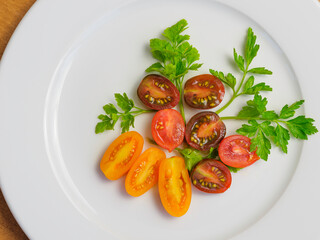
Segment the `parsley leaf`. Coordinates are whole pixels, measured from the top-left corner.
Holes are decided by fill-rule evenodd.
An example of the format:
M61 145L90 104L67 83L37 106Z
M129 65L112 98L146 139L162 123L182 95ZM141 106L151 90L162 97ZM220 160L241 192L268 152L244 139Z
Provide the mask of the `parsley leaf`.
M121 133L129 131L130 127L134 127L134 118L139 115L143 113L154 112L154 110L146 110L136 107L133 100L128 98L127 93L120 94L115 92L114 96L118 106L123 112L119 112L117 108L111 103L107 104L103 106L103 110L105 111L106 115L100 114L97 118L102 121L98 122L95 128L95 134L101 133L108 130L114 130L114 127L120 118L121 120L120 126L122 130Z
M227 77L225 76L223 72L219 72L212 69L210 69L209 72L214 76L218 78L224 83L231 87L234 91L234 88L236 84L236 78L230 73L227 74Z
M260 74L264 74L271 75L272 73L273 72L269 70L264 67L255 67L257 68L253 68L249 70L248 71L248 72L253 73Z
M270 155L271 144L270 140L265 136L265 134L261 128L259 126L256 136L251 139L250 151L254 151L256 150L257 155L261 157L263 160L267 160L268 158L269 153Z
M116 93L115 96L115 100L117 101L117 105L126 113L130 111L134 106L134 103L132 99L129 99L126 93L122 93L124 94L122 95L118 93Z
M276 135L274 139L274 143L281 148L284 153L288 153L287 152L288 139L289 141L290 139L289 131L283 127L279 124L277 122L277 126L275 130Z
M258 116L265 111L266 111L267 99L262 97L262 96L257 94L253 97L255 98L252 100L247 101L247 106L244 106L240 112L238 114L239 117L256 117Z
M246 71L245 70L244 62L244 58L240 55L238 55L234 47L234 60L237 65L242 72Z
M121 116L122 120L121 124L122 132L123 133L129 131L130 126L132 126L134 129L134 116L130 114L126 114Z
M288 121L286 123L289 129L291 134L296 138L306 140L308 139L307 135L310 135L315 133L318 132L317 128L312 124L314 121L313 119L309 118L307 118L303 115L302 115Z
M260 46L257 44L256 43L256 34L255 36L253 32L251 27L250 29L249 27L247 35L247 40L245 48L245 59L248 65L252 62L253 58L256 56Z
M187 168L189 172L191 172L194 166L202 160L207 159L214 159L220 161L221 161L218 154L218 149L216 148L210 148L209 154L205 155L198 150L197 150L193 148L185 148L183 149L177 148L174 150L177 150L183 157L185 161L186 167ZM237 172L242 168L237 168L231 167L226 165L232 173L233 172Z
M177 151L182 155L185 160L186 167L190 173L192 169L198 162L200 162L203 158L203 157L199 150L188 148L182 149L176 148Z
M285 119L289 118L294 116L295 112L295 110L299 109L300 107L304 102L304 100L299 100L301 101L298 101L289 106L288 105L287 103L281 110L280 113L280 118Z

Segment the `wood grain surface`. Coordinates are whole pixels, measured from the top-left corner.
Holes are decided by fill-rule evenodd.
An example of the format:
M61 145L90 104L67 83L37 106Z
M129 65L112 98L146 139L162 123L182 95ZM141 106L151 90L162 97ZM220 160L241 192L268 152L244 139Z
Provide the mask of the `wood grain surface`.
M33 4L36 0L0 0L0 61L6 46L8 42L16 27L19 23L25 14ZM18 224L9 209L6 203L1 190L0 191L0 240L24 240L28 238Z

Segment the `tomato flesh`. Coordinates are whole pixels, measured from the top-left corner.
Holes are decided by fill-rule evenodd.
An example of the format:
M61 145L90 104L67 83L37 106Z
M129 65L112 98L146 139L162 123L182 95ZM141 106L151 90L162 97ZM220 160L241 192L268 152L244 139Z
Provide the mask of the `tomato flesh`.
M162 150L153 147L148 149L140 155L138 159L136 160L126 176L125 185L126 190L129 195L136 197L140 196L146 192L151 188L158 182L159 170L160 162L167 157Z
M142 102L148 107L152 109L159 110L172 108L178 104L180 98L180 94L178 90L172 82L163 76L154 74L151 74L142 79L137 91L139 97Z
M187 143L191 146L199 150L203 151L207 151L212 147L216 147L219 143L224 137L226 132L226 128L224 124L220 119L220 118L217 114L213 112L205 111L206 112L201 112L193 116L189 121L186 126L186 133L185 135Z
M219 156L222 162L229 166L239 168L243 168L249 166L261 158L256 154L256 151L250 152L250 148L251 142L250 138L240 135L232 135L223 139L220 144L218 150Z
M213 108L219 105L222 101L224 97L225 93L224 85L222 84L221 80L210 74L203 74L194 77L188 80L185 85L184 90L184 98L186 103L191 107L201 109L208 109Z
M193 185L200 190L204 192L211 193L222 193L226 191L230 187L232 180L231 174L229 169L225 165L219 161L211 159L205 159L198 163L193 169L191 173L191 177Z
M173 109L164 109L166 110L161 110L157 112L153 118L151 126L152 134L153 138L158 145L166 149L170 152L177 147L183 142L185 132L185 128L184 121L180 113Z
M104 154L100 163L100 169L108 179L113 180L119 179L122 176L127 173L134 162L139 156L142 150L144 142L143 137L138 133L134 131L130 131L132 132L127 132L121 135L111 143Z
M159 180L158 184L161 201L166 211L171 215L175 217L179 217L183 215L188 211L191 201L191 194L192 196L191 188L191 184L188 172L185 166L184 158L178 157L173 157L164 160L161 162L159 172Z

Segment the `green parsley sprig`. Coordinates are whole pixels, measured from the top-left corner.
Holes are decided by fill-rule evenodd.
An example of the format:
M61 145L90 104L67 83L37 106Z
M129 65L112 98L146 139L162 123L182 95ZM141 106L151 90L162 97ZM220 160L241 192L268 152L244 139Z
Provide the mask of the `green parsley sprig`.
M295 116L295 111L300 108L304 101L303 99L290 105L286 104L278 114L273 110L268 110L266 108L268 101L260 95L256 94L252 100L247 101L247 105L243 107L236 117L221 117L222 120L231 119L248 120L248 124L243 124L242 127L237 130L237 133L247 136L251 138L251 143L250 150L252 151L257 150L257 155L261 157L262 159L267 160L270 153L271 143L272 142L277 146L285 153L287 153L287 146L291 136L298 139L307 140L309 135L319 132L313 124L314 120L311 118L307 118L303 115Z
M118 106L123 112L118 111L118 110L112 103L106 104L103 108L106 114L102 114L97 117L102 120L96 124L95 133L101 133L108 130L114 130L114 127L118 120L121 119L121 125L122 133L129 131L130 126L134 127L134 123L135 117L143 113L147 113L154 112L154 110L147 110L136 107L133 100L128 98L127 93L120 94L115 92L114 96Z
M254 99L247 101L247 106L244 106L237 116L230 116L220 117L221 120L233 119L242 120L247 120L249 124L244 124L236 132L251 138L251 143L250 150L253 151L257 150L257 153L262 159L267 160L270 153L271 141L285 153L287 153L287 146L290 139L290 135L298 139L308 140L308 135L318 132L317 128L313 125L314 120L301 115L294 118L295 112L304 103L303 99L290 105L285 105L278 114L273 110L267 110L266 106L268 101L260 95L260 91L272 91L271 87L262 82L254 84L255 79L253 74L266 74L271 76L272 72L264 67L248 68L257 54L260 47L256 42L256 36L250 27L247 33L247 37L244 52L244 57L238 54L234 48L233 58L236 65L243 74L240 82L236 88L237 82L235 77L230 73L226 74L210 69L210 73L218 78L233 90L233 97L222 107L215 112L218 114L228 107L235 99L241 95L254 95Z
M236 78L231 73L225 74L223 72L210 69L210 73L218 78L233 90L233 94L230 100L222 107L216 111L217 115L227 108L235 99L241 95L253 95L257 94L261 91L272 91L272 88L263 82L254 85L255 78L254 75L246 76L249 74L266 74L271 76L272 72L264 67L249 68L252 61L257 55L260 45L256 44L256 36L253 32L250 27L248 30L245 48L244 57L238 54L234 48L233 51L233 58L235 63L239 69L242 73L242 78L236 89L237 82Z
M191 172L194 166L199 162L204 159L214 159L220 161L221 161L219 157L217 148L211 148L208 154L206 155L204 154L200 151L193 148L185 148L183 149L178 148L174 149L176 150L182 155L185 160L186 168L187 168L189 172ZM226 167L228 167L230 171L235 173L239 171L242 168L236 168L228 166Z
M184 76L190 71L198 70L203 64L195 63L200 57L198 50L191 45L188 41L191 37L189 35L185 35L181 34L187 29L188 22L184 19L183 19L178 22L172 26L165 29L162 35L165 39L155 38L150 40L150 46L151 52L154 58L159 60L146 69L146 72L157 72L169 79L178 89L180 93L180 97L179 108L184 120L185 118L183 103L183 86Z

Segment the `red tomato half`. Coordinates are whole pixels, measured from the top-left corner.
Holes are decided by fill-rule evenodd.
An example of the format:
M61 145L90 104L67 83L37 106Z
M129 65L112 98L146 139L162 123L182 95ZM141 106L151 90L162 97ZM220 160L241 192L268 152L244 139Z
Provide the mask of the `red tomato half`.
M219 161L211 159L205 159L198 163L193 169L191 175L192 182L195 187L202 191L210 193L222 193L226 191L230 187L232 180L231 174L229 169L225 165Z
M184 97L187 104L193 108L206 109L212 108L218 106L224 98L225 91L224 86L221 81L221 80L210 74L203 74L194 77L188 80L185 85L184 92Z
M177 105L180 99L180 94L178 90L174 84L169 80L163 76L154 74L150 74L143 79L140 84L137 91L138 95L140 99L144 104L150 108L157 110L168 109L173 107Z
M216 147L219 143L224 137L226 132L226 128L224 124L220 119L220 118L216 113L208 111L204 111L206 112L201 112L195 115L191 118L187 124L186 129L186 135L185 133L187 143L192 147L202 151L207 151L212 147Z
M177 147L183 142L185 130L184 120L179 112L173 109L164 109L166 110L161 110L157 112L153 118L151 127L152 133L153 138L158 145L166 149L170 152Z
M250 152L250 148L251 142L250 138L240 135L232 135L223 139L220 144L218 150L219 156L222 162L229 166L239 168L243 168L248 166L260 159L258 155L257 156L256 151L252 152Z

